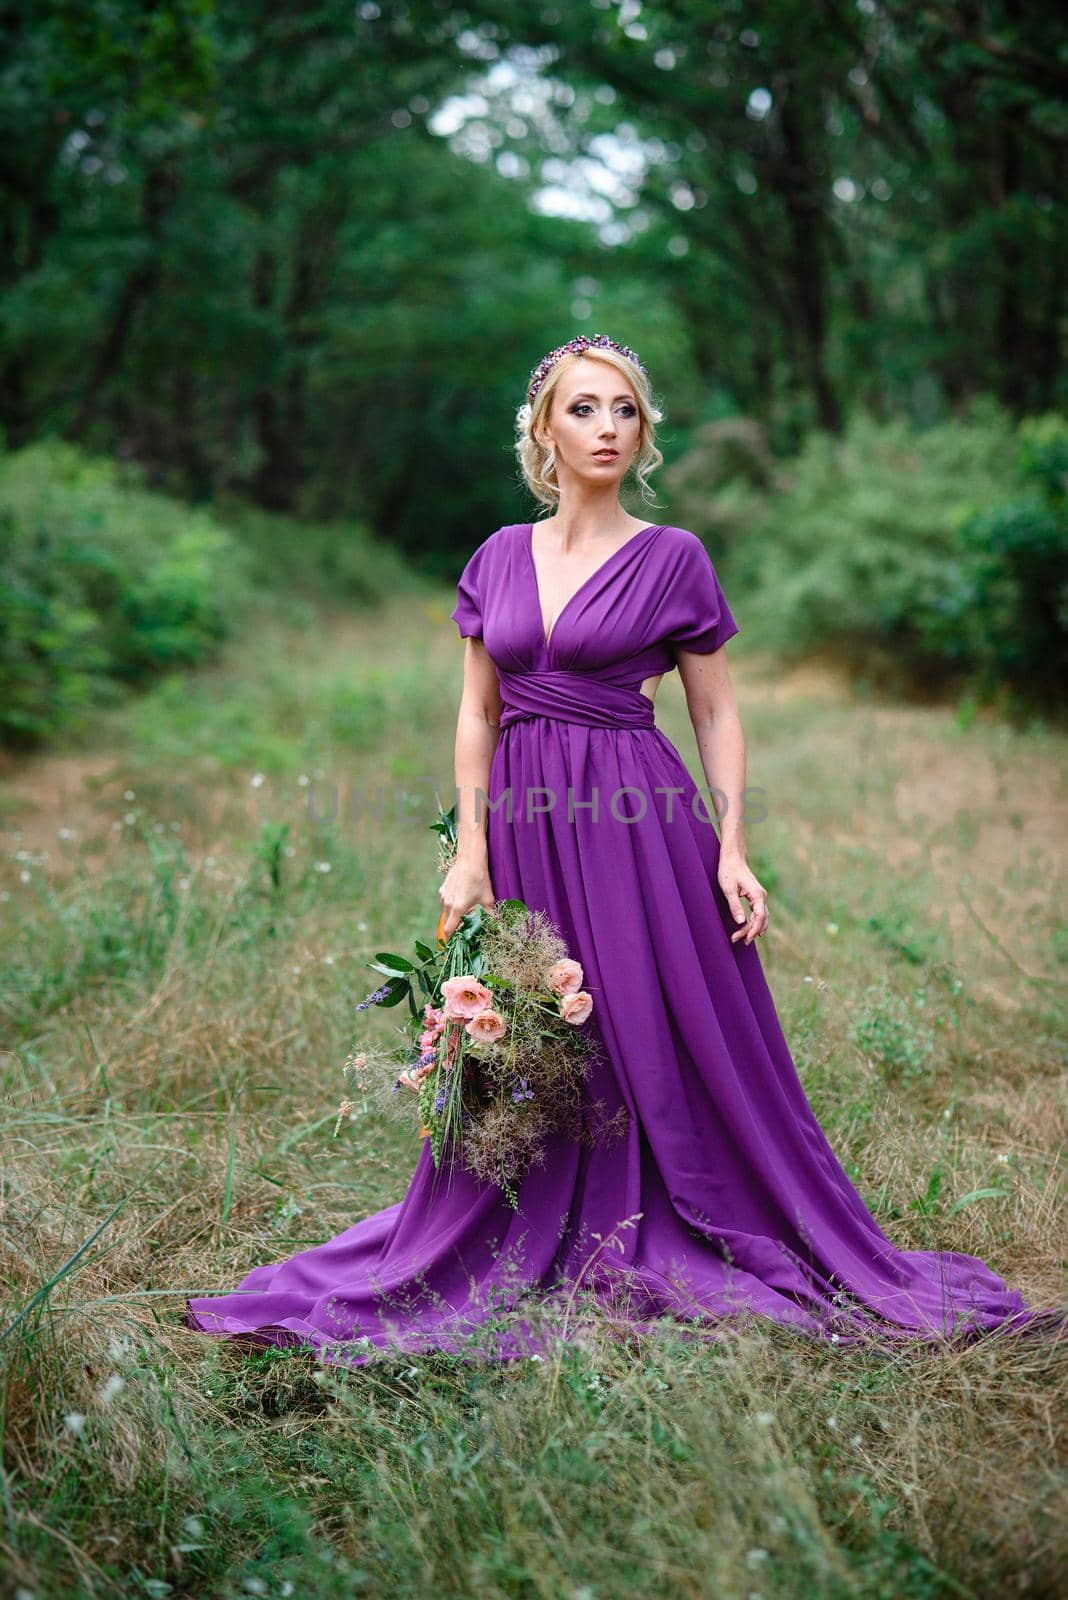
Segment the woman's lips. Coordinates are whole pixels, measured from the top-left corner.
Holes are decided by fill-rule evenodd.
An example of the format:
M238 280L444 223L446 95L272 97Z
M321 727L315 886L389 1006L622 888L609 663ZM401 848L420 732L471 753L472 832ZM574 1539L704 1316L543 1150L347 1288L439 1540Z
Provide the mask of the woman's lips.
M594 452L594 458L603 460L616 459L618 456L618 451L612 450L606 450L602 451Z

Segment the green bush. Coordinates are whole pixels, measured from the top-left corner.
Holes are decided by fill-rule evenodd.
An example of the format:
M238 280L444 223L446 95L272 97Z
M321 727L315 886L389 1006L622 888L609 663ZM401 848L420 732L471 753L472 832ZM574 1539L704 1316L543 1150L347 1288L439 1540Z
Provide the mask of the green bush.
M115 700L125 688L142 684L162 671L194 666L208 658L230 630L247 589L249 560L244 549L204 511L191 509L142 488L129 469L83 455L70 446L50 439L0 459L0 741L13 746L37 745L70 723L80 708Z
M424 595L426 584L403 551L387 541L376 541L363 523L352 519L344 522L312 521L264 510L232 497L220 503L217 512L231 533L253 556L256 583L279 597L298 597L315 605L346 609L377 606L403 592Z
M884 424L856 416L841 439L814 433L801 454L780 469L779 487L731 550L727 572L733 590L747 597L738 608L759 618L761 635L788 660L817 652L840 659L866 679L907 691L958 687L986 698L1006 690L1011 704L1050 707L1064 678L1068 640L1068 515L1065 508L1068 426L1058 417L1031 419L1019 425L991 401L981 401L964 417L920 431L903 421Z
M945 598L928 626L931 639L967 668L979 693L988 699L1006 690L1012 702L1023 707L1052 705L1062 698L1068 677L1068 420L1054 415L1024 420L1019 429L1018 471L1021 485L1015 497L972 514L960 528L960 566L949 572Z

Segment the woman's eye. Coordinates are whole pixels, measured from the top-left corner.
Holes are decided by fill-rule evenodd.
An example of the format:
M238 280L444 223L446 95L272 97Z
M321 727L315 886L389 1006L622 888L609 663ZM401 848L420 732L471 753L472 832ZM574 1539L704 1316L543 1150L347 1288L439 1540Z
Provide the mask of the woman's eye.
M592 409L588 402L581 402L572 408L572 414L581 414ZM630 403L624 403L621 409L624 415L628 416L632 416L636 414L635 407Z

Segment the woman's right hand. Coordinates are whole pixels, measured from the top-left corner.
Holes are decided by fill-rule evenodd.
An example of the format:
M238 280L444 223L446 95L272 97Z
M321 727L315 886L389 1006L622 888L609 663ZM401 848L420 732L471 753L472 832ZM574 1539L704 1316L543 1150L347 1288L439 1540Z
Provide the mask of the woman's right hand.
M458 928L463 916L477 903L492 911L496 905L487 863L457 857L437 890L444 909L444 920L441 926L442 936L447 940Z

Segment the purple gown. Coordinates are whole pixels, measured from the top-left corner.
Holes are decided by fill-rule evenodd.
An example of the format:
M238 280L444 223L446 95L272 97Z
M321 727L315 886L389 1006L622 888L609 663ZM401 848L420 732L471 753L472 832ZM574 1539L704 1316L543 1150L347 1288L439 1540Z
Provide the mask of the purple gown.
M312 1345L322 1358L358 1366L378 1349L447 1350L503 1360L541 1350L578 1327L579 1307L603 1309L613 1328L669 1326L684 1337L714 1337L726 1318L763 1317L833 1341L947 1338L1021 1326L1037 1314L976 1256L895 1248L850 1182L807 1101L776 1013L756 944L730 943L734 922L717 880L718 836L682 757L656 724L641 681L674 668L674 649L714 652L738 631L706 549L688 529L650 525L630 537L573 593L544 639L529 523L501 526L473 552L459 580L454 619L461 635L481 637L498 671L504 708L489 780L488 855L493 892L546 911L583 967L600 1058L587 1089L589 1105L608 1117L624 1105L630 1121L616 1141L559 1138L521 1183L515 1212L497 1188L456 1169L431 1198L432 1155L424 1141L405 1198L286 1261L255 1267L232 1294L188 1301L187 1321L208 1334Z

